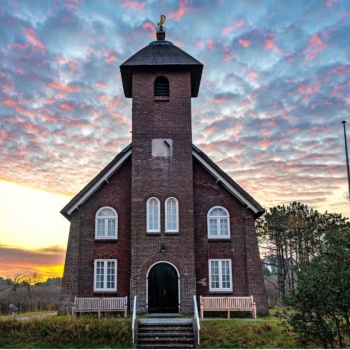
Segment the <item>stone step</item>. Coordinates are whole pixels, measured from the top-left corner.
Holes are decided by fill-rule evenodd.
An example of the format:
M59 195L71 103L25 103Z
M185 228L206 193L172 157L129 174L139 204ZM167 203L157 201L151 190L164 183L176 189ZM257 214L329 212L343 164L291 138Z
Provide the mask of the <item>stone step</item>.
M164 325L141 326L139 325L138 331L141 332L149 332L156 331L169 332L173 331L175 332L192 331L192 325L190 326L162 326Z
M168 337L173 338L181 338L192 337L193 339L193 332L144 332L146 333L140 332L138 334L138 339L149 338L151 337L158 338Z
M191 349L195 348L194 344L175 343L169 343L165 344L161 344L159 345L153 344L139 344L138 343L137 348L146 349Z
M168 349L195 348L195 340L192 321L191 319L170 319L165 318L161 319L157 318L153 318L149 319L143 319L139 320L138 325L137 343L136 348L157 348Z
M147 313L146 318L170 318L172 319L177 318L181 318L181 315L177 313L173 313L165 314L153 313L155 314L148 314Z

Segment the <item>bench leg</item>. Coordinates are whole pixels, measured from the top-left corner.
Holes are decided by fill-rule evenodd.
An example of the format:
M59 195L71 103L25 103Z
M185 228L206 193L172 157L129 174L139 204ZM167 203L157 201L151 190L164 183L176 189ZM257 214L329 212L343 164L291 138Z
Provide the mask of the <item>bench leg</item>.
M230 309L228 309L227 314L227 318L230 319Z

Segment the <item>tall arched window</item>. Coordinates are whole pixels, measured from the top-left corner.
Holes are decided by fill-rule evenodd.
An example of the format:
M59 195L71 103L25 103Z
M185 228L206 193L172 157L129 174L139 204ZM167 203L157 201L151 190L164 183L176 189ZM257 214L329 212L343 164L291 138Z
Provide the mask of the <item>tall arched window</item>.
M157 77L155 80L154 87L154 96L169 96L169 82L167 78L162 76L161 77Z
M176 198L170 197L165 202L165 231L168 232L179 232L179 227L178 206L178 202Z
M97 211L95 219L95 239L117 239L118 217L117 212L113 208L109 207L103 207Z
M160 203L158 199L154 197L148 199L147 204L147 232L160 232Z
M230 238L230 234L229 215L228 211L225 208L216 206L210 209L208 213L207 221L208 227L208 238L218 239L223 238Z

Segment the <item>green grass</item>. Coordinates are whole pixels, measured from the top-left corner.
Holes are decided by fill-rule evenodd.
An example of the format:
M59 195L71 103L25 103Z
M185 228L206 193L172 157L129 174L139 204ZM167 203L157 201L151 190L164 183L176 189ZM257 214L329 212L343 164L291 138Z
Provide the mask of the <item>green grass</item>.
M47 316L28 320L14 320L9 317L0 317L0 348L128 348L132 348L131 337L131 319L108 317L99 320L95 317L85 316L80 317L62 316ZM282 348L287 349L298 348L296 334L286 330L279 319L273 315L276 310L272 310L270 316L260 317L256 320L249 318L241 318L221 319L217 318L201 320L201 347L209 349L223 348L253 348L270 349ZM310 344L310 348L316 348L316 344ZM211 316L209 312L207 316Z
M99 320L89 317L85 317L77 318L69 316L50 316L41 318L21 321L4 318L0 318L0 348L131 348L131 340L130 319L108 318Z

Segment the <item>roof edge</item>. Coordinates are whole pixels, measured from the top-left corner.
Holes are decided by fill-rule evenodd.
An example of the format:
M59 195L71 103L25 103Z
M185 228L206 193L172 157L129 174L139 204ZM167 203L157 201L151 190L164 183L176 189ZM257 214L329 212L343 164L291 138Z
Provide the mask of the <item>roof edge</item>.
M241 187L219 167L202 151L196 146L192 144L192 154L211 175L222 183L232 195L233 195L243 204L247 206L254 214L255 219L259 218L259 217L265 213L265 209L253 198Z
M64 216L69 220L72 213L76 209L82 204L111 176L120 168L129 157L132 153L131 144L130 144L122 150L100 173L96 176L76 195L72 199L61 211L60 213Z

